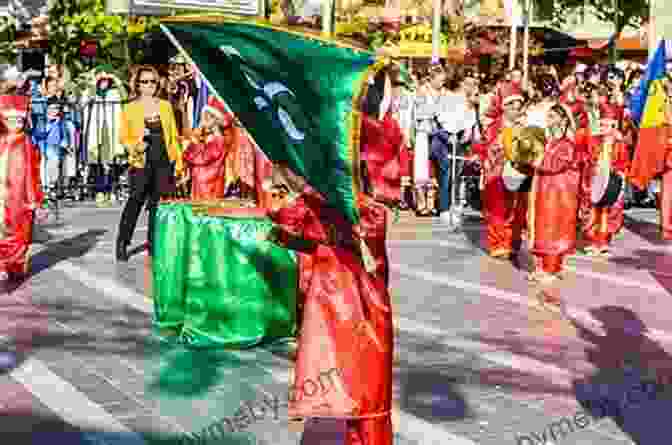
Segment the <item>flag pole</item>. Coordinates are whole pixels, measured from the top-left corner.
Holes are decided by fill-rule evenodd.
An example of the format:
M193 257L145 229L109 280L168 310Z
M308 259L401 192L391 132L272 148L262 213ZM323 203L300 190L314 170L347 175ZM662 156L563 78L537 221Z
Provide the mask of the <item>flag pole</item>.
M441 11L442 1L440 0L433 0L433 11L432 34L432 64L438 64L440 61L441 37L441 19L442 9Z
M510 31L510 40L509 69L513 70L515 67L517 56L518 38L518 18L516 12L517 2L513 0L508 0L504 2L507 7L506 11L509 18L511 22Z
M649 3L650 12L649 17L649 28L648 37L649 55L648 59L651 61L657 49L658 43L658 36L655 17L655 5L657 0L650 0Z
M333 37L335 29L334 17L335 7L335 0L322 0L322 32L324 36L329 37Z
M512 23L511 22L510 37L510 48L509 69L512 70L515 68L517 48L517 24L512 15L511 19Z
M525 0L524 23L524 32L523 65L523 89L527 90L528 86L529 76L529 55L530 33L530 6L531 8L530 0Z

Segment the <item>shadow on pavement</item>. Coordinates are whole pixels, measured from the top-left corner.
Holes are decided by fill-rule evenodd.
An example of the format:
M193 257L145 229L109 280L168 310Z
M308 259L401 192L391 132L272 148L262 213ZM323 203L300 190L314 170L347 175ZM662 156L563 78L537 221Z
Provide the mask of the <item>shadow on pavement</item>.
M465 336L467 339L485 344L487 350L494 346L499 353L505 351L518 356L528 357L549 365L572 370L576 357L572 355L569 347L562 344L552 331L554 327L555 320L548 320L545 326L540 327L547 329L549 337L541 339L531 335L513 336L509 334L498 336L478 334ZM505 367L497 367L480 371L480 381L481 385L490 387L501 386L503 391L510 390L518 392L533 394L544 394L562 396L571 396L572 392L565 385L554 383L552 379L531 371L527 372L522 370Z
M660 226L658 225L644 220L638 219L626 214L624 218L624 228L648 242L654 245L664 245L669 243L662 240L661 237Z
M400 408L418 417L430 422L458 421L473 418L475 414L468 404L465 397L460 389L461 385L469 383L467 378L463 376L456 376L454 372L450 372L445 365L432 366L404 368L400 373Z
M1 302L0 311L3 319L10 320L14 329L1 329L0 334L10 335L15 346L20 349L56 348L66 351L89 351L103 354L108 353L118 354L123 353L139 357L145 357L153 352L147 339L151 333L151 323L146 314L129 308L101 309L66 302L62 303L33 305L29 310L23 305L12 302ZM58 324L66 325L70 330L58 328ZM83 323L86 328L80 328Z
M44 250L40 252L31 259L32 265L30 275L35 275L67 259L81 257L93 249L99 240L108 231L99 229L97 230L90 230L82 234L51 244Z
M635 249L630 257L615 257L609 260L615 264L652 271L651 276L672 296L672 255L669 253L644 249Z
M474 376L479 374L478 366L468 357L453 348L427 340L424 336L408 334L407 344L412 349L403 354L399 354L395 364L395 377L399 382L399 408L431 423L446 421L456 421L473 418L475 414L463 392L463 387L473 384Z
M656 445L669 442L672 426L669 421L672 408L672 391L669 391L669 385L672 381L672 358L660 345L646 337L646 328L636 314L625 308L613 306L604 306L590 311L592 316L603 324L606 335L598 335L577 323L575 324L581 337L592 345L587 351L587 358L598 370L596 374L584 379L576 380L574 384L577 402L595 419L611 418L629 438L639 445Z
M190 397L207 394L210 388L222 382L225 372L233 368L241 368L245 365L228 351L203 349L199 350L188 349L180 346L171 346L167 345L162 348L162 356L167 359L152 382L148 384L148 388L151 393L172 394Z
M2 443L14 445L193 445L270 445L269 443L248 432L230 432L223 428L213 428L203 432L197 436L193 434L172 434L155 432L129 433L120 433L97 431L90 429L77 428L56 417L28 411L29 412L14 412L0 415L0 431L2 431Z

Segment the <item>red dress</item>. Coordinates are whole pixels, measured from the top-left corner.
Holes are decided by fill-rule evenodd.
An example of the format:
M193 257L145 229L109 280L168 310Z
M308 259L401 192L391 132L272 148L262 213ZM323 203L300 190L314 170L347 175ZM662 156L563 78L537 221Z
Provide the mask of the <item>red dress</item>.
M657 199L657 204L660 211L661 236L664 241L672 241L672 131L669 131L667 150L665 157L664 169L660 179L661 179L661 189Z
M542 163L537 169L533 178L529 204L528 221L528 243L531 252L541 263L542 269L549 273L557 273L561 271L563 257L573 252L576 246L576 229L578 205L578 196L580 177L576 159L574 142L567 137L547 142Z
M614 205L608 208L594 208L590 202L590 210L585 221L583 230L584 236L591 246L599 249L606 248L611 241L614 235L620 231L624 223L624 214L625 206L623 193ZM583 189L587 191L588 199L590 199L590 185L598 165L598 161L602 152L607 149L602 136L596 136L592 138L590 146L591 150L589 159L584 170L583 179ZM605 153L611 170L625 176L629 168L630 162L629 155L626 145L620 141L613 144L609 152Z
M503 139L505 130L501 117L485 131L485 144L474 144L474 151L480 156L483 166L483 189L482 193L484 203L483 212L486 222L486 244L490 255L494 257L507 257L520 248L522 233L525 224L526 202L525 194L510 192L505 186L503 178L503 169L506 162Z
M295 377L289 404L289 417L328 417L344 419L348 424L346 444L391 445L393 441L391 420L393 337L392 311L387 285L387 260L384 247L387 222L386 208L369 198L360 196L361 224L352 230L342 217L325 206L325 201L317 194L309 192L299 197L290 207L282 208L273 218L279 226L279 239L282 244L298 250L300 278L299 288L303 299L299 343L295 368ZM376 270L372 273L367 272L357 252L359 235L366 240L376 261ZM292 246L292 237L312 242L312 246Z
M33 221L33 211L41 206L43 198L40 181L39 168L39 153L31 141L30 137L21 130L9 130L5 123L8 116L19 114L27 120L28 98L21 96L0 96L0 263L0 271L15 274L24 274L28 272L29 264L29 248L32 241Z
M376 199L388 203L398 203L401 198L401 169L400 156L404 141L403 133L397 121L389 112L382 121L366 115L363 115L361 133L361 159L365 162L368 172L368 177L373 189L373 193Z
M201 143L193 143L188 146L183 155L185 163L189 166L192 182L191 198L194 200L206 200L223 199L226 191L226 159L231 147L227 147L223 136L215 136L210 138L205 144Z

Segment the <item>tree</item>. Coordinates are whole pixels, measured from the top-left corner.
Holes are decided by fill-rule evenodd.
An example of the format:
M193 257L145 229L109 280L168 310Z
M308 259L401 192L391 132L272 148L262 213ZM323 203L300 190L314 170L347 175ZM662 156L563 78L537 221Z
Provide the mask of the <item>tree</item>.
M16 24L14 19L9 17L0 17L0 63L8 63L15 64L17 55L16 40Z
M541 17L549 19L556 25L560 25L565 24L569 16L568 12L577 12L586 7L586 13L593 13L598 20L608 23L614 23L614 32L620 32L627 26L639 27L644 22L648 20L649 14L649 0L532 0Z
M146 33L152 31L159 21L152 18L138 20L116 15L106 15L104 0L54 0L49 9L50 38L49 51L50 59L66 66L70 71L73 79L87 70L86 64L81 60L80 51L82 42L91 41L97 42L98 49L96 57L97 63L111 65L117 70L116 74L122 79L127 78L128 67L142 54L135 54L129 51L129 44L142 39Z

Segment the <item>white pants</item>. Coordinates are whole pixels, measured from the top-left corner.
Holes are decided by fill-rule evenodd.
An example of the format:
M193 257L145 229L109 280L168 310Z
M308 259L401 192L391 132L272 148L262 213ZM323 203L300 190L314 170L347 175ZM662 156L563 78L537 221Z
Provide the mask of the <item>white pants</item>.
M42 159L41 172L41 179L43 187L50 187L54 186L58 182L60 175L60 160L57 158L47 158L45 155Z
M67 178L76 176L76 161L74 153L69 153L64 155L62 168L63 178Z
M428 185L430 181L429 162L430 149L429 142L429 134L422 131L417 131L414 150L413 164L414 186L423 186Z

